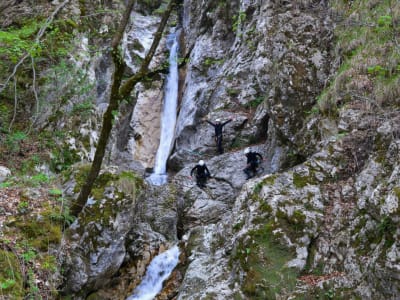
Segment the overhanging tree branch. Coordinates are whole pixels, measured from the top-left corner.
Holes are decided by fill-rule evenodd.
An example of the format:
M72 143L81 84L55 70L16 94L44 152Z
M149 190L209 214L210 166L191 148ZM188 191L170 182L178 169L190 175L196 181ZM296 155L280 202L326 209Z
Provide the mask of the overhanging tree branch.
M170 0L170 1L163 15L157 30L154 36L154 38L151 46L141 65L141 66L137 73L131 77L122 85L120 89L120 93L121 99L127 98L134 87L142 78L146 76L150 62L154 55L162 36L162 34L166 25L172 10L174 6L175 2L174 0Z
M137 73L132 76L123 85L122 82L125 66L120 48L120 43L126 28L135 0L130 0L127 5L125 12L118 29L112 41L111 48L111 53L115 69L114 70L111 88L109 104L107 109L103 116L103 120L101 132L93 161L88 175L75 202L71 205L71 214L77 216L84 206L91 192L94 183L100 171L106 148L113 124L114 114L118 109L121 100L127 98L137 83L145 79L149 72L148 68L158 46L169 17L174 6L175 0L171 0L163 14L162 18L154 37L152 44ZM133 105L137 104L134 101Z

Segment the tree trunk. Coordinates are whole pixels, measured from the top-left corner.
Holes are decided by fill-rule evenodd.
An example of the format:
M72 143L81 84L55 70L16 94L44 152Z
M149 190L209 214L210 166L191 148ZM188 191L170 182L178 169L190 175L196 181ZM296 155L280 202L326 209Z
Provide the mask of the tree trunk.
M109 104L107 109L103 116L103 122L100 136L91 168L85 182L82 187L79 195L75 202L71 204L71 214L77 216L86 203L92 189L94 183L99 174L107 145L113 124L114 114L118 110L121 100L127 98L137 83L146 78L149 72L148 68L152 58L153 57L161 39L163 32L176 0L170 0L168 6L163 15L160 23L154 37L151 47L142 63L138 72L131 77L122 85L122 80L124 72L125 66L122 53L120 51L119 46L129 19L135 0L130 0L128 4L124 15L120 25L113 39L111 53L115 68L113 75Z

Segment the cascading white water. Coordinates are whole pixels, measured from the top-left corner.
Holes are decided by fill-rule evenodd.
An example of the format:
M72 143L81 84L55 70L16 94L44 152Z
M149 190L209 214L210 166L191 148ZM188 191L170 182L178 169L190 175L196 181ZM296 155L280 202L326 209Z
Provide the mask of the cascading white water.
M161 290L163 281L169 277L171 273L178 263L180 251L178 246L175 246L170 249L162 253L154 258L151 262L147 269L145 276L139 286L137 286L132 295L125 300L150 300L154 298Z
M161 119L161 128L160 143L157 152L155 161L154 172L146 179L152 184L157 185L161 185L167 182L166 166L169 155L173 145L173 143L176 121L178 93L178 48L177 33L168 35L167 44L170 48L169 65L169 72L167 79L163 108Z

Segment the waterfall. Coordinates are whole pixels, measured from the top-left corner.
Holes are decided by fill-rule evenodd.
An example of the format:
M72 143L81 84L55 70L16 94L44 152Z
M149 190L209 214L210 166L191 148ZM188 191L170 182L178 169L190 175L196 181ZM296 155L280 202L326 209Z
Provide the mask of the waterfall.
M166 166L169 155L172 149L175 129L177 111L178 89L178 46L177 33L173 33L168 36L167 41L167 45L170 49L169 64L169 73L167 77L167 81L165 90L165 94L161 119L161 130L160 141L155 160L154 172L146 179L151 183L155 185L161 185L167 182Z
M164 280L168 278L173 270L176 266L179 260L179 254L180 254L178 246L175 246L170 249L164 252L157 256L153 259L148 267L145 275L142 281L139 286L137 286L132 295L125 300L150 300L154 298L162 289L162 284Z

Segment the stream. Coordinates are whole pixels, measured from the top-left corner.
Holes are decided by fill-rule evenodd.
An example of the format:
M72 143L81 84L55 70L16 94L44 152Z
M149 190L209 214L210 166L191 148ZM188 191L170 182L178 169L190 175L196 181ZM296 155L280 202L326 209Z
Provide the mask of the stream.
M132 295L125 300L150 300L154 298L162 289L162 285L163 281L167 279L170 275L173 270L179 262L179 255L180 253L179 248L176 244L175 246L164 252L155 257L151 262L146 271L146 273L141 283L137 286Z

